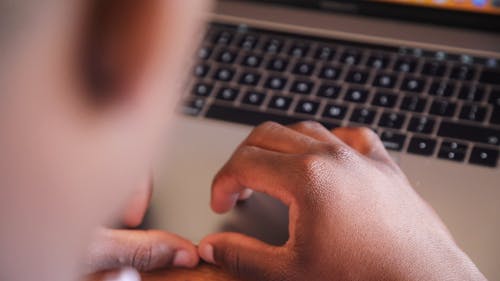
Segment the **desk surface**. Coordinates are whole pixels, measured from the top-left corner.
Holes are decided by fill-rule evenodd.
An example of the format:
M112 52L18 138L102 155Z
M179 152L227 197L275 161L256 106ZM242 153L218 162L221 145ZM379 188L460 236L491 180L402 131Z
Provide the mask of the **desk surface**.
M142 281L204 281L208 280L213 281L239 281L239 280L225 273L221 270L213 266L202 264L193 270L181 269L173 269L142 274ZM97 274L90 277L87 281L103 281L103 274Z

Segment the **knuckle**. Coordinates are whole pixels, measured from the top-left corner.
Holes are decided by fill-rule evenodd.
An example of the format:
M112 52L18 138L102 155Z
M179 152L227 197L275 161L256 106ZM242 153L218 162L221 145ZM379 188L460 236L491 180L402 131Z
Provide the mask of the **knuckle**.
M283 126L275 122L270 121L266 121L255 128L253 130L247 138L246 142L251 144L253 143L257 143L261 142L265 135L269 134L269 133L283 128Z
M147 242L142 245L138 246L137 247L133 253L130 262L130 266L134 267L140 271L147 271L151 270L152 264L153 247L152 247L151 243Z
M318 154L304 154L306 155L302 155L300 160L299 161L299 168L301 173L306 179L315 177L320 173L321 173L322 168L325 164L325 158L322 156Z
M260 150L258 147L250 145L246 145L241 147L240 148L237 152L236 156L243 157L254 154Z
M370 141L377 140L379 139L378 135L371 129L366 127L357 127L359 128L355 128L354 131L358 138L360 138L366 141Z
M293 126L299 130L308 130L306 129L313 130L320 130L324 129L324 126L318 122L314 121L303 121L298 123L295 126Z
M227 270L235 275L239 278L241 277L240 264L240 260L238 251L235 249L229 248L227 248L223 250L223 254L219 252L219 254L215 253L218 257L218 259L222 260L222 264L226 267Z
M336 161L338 162L345 163L352 161L354 156L353 150L349 147L344 145L325 143L326 144L322 144L322 148L321 150Z
M237 277L238 280L248 279L253 280L271 280L273 281L290 280L285 278L285 274L281 274L281 272L277 272L274 268L262 267L257 265L246 262L241 258L240 254L240 250L234 250L226 250L225 257L229 262L225 264L227 264L227 270ZM264 264L271 264L275 262L267 259L268 258L263 258L263 261L268 261Z
M221 172L224 173L238 168L241 164L244 161L254 158L255 156L260 150L258 147L251 145L243 145L238 148L233 155L228 163Z
M270 121L267 121L258 126L254 129L254 132L259 133L263 133L276 130L281 129L283 126L278 123Z

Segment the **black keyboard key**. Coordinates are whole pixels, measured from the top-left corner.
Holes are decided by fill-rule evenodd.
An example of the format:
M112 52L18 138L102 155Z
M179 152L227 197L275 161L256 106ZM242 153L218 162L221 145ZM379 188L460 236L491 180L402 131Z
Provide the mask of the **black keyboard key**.
M270 38L265 44L263 48L263 51L269 53L277 54L277 53L281 52L281 51L283 47L283 40L276 38Z
M495 89L491 91L490 96L488 102L492 105L496 107L500 107L500 89Z
M393 108L396 104L398 97L396 94L394 94L383 92L377 92L372 102L372 105L379 106L387 108Z
M183 108L183 113L187 115L196 116L200 114L204 107L206 103L204 99L202 98L196 98L187 102L186 102Z
M323 125L323 126L329 130L333 130L337 128L341 127L341 124L336 122L330 122L322 120L320 120L319 123Z
M422 134L431 134L434 130L435 125L436 123L435 119L429 117L423 116L414 116L416 117L412 117L408 126L408 131L409 131Z
M194 86L193 91L193 95L204 97L206 97L210 95L213 89L213 85L206 83L198 83Z
M496 68L498 69L484 69L480 76L479 81L483 83L491 84L496 85L500 85L500 69Z
M441 148L442 148L449 151L461 151L466 152L468 148L468 145L464 143L453 141L443 141Z
M396 75L388 74L377 74L375 78L373 84L375 87L390 88L394 88L396 84L398 78Z
M466 84L461 87L458 98L464 100L472 102L477 102L482 101L485 95L485 90L484 86L480 85L468 85ZM500 104L500 99L499 101L499 106Z
M426 84L426 80L425 79L417 78L405 78L401 86L401 90L404 91L418 93L422 92L424 89Z
M423 112L426 106L427 102L426 98L422 98L415 96L406 96L403 100L400 108L403 110L421 113L422 112Z
M447 117L451 117L454 116L457 107L456 103L447 101L445 100L435 100L432 104L430 111L430 114Z
M449 97L453 96L455 89L455 83L454 83L450 81L436 81L432 83L432 84L429 91L429 94L433 96L444 97Z
M250 72L246 72L242 74L240 78L239 83L243 85L247 85L256 86L259 82L261 78L261 75L257 73Z
M425 63L422 70L422 74L427 75L434 77L442 77L445 75L447 68L446 64L442 62L435 61L431 61Z
M365 108L356 108L353 112L351 116L350 121L358 123L367 125L371 125L373 123L376 116L376 111L371 109Z
M320 104L319 102L304 100L300 100L297 105L295 109L295 112L298 113L310 115L315 115L318 111Z
M229 50L225 49L227 50L222 50L217 57L217 61L223 63L229 64L233 63L236 59L237 55L237 52Z
M194 72L195 76L201 78L206 76L210 70L210 66L204 64L200 64L195 67Z
M328 118L330 118L342 120L344 119L347 113L348 108L345 106L333 104L328 104L325 108L325 109L322 116Z
M208 47L202 47L198 52L198 58L204 60L205 60L209 59L213 51L212 48Z
M304 80L297 80L295 81L294 81L291 88L291 92L308 95L309 94L312 92L314 85L314 83L310 81Z
M292 102L293 101L292 98L288 97L280 96L274 96L269 103L268 107L270 108L279 110L286 111L289 109Z
M273 121L285 125L289 125L305 120L303 119L284 115L276 114L265 112L261 112L255 111L239 108L229 107L213 104L207 111L206 117L219 120L239 123L248 125L255 126L267 121Z
M248 55L244 57L242 64L245 66L249 67L256 68L260 66L262 61L262 57L257 55L255 55L251 54L253 55Z
M431 156L433 155L436 148L437 143L436 140L435 140L428 138L417 137L413 137L410 142L408 149L408 153L416 154L424 156Z
M242 49L249 50L253 50L256 46L258 43L259 39L257 35L248 34L248 35L243 36L240 41L239 45Z
M281 72L285 71L289 63L288 60L281 58L274 58L273 60L272 58L268 64L267 69L270 70L274 71Z
M308 53L310 48L308 43L296 43L290 48L289 53L289 55L294 57L301 58L305 57Z
M314 72L315 68L314 64L305 62L298 62L294 68L293 71L294 74L300 75L309 76Z
M473 104L473 105L468 104L464 104L462 108L459 118L465 120L477 122L482 122L486 119L487 108L485 107Z
M381 55L373 55L369 57L369 58L366 65L369 67L377 69L386 69L390 61L389 57Z
M475 67L468 65L460 65L453 67L450 78L460 80L466 81L469 81L473 79L476 73L476 71Z
M232 32L228 31L220 31L215 37L213 43L216 44L223 45L227 45L231 44L232 41L234 36Z
M494 107L493 108L492 115L490 121L491 124L500 125L500 106L496 106Z
M493 145L500 145L500 130L489 128L477 126L468 125L445 121L443 121L440 126L438 132L438 136L457 139L470 141L483 143Z
M496 167L497 165L498 160L499 156L499 151L495 149L490 149L478 147L477 146L473 148L469 162L472 164L490 167Z
M261 106L263 103L266 97L264 93L257 92L253 91L248 91L244 97L242 101L243 105L244 104L255 106Z
M417 60L412 59L408 58L401 58L396 61L394 68L394 70L398 72L411 73L415 72L416 68L418 63Z
M334 99L338 98L341 91L341 87L337 85L326 84L322 84L324 85L321 85L318 91L317 96L322 97L328 98L330 99Z
M342 69L338 67L330 66L326 66L324 67L323 67L320 74L320 78L331 80L335 80L338 79L342 71Z
M287 79L283 77L280 77L272 76L268 78L266 82L265 87L274 90L282 90L285 88L287 81Z
M235 74L235 70L230 68L219 68L216 72L214 76L214 79L221 81L228 82L232 80Z
M405 135L397 133L386 131L382 132L382 133L380 138L386 149L396 151L401 151L403 148L407 137Z
M225 101L231 101L229 102L235 101L238 96L239 92L239 90L237 89L226 87L224 87L220 89L216 97L217 99Z
M403 125L406 120L406 116L404 114L392 112L386 112L382 114L382 115L379 122L379 126L382 127L394 129L400 129L404 126Z
M368 71L358 70L351 70L347 75L346 80L347 82L359 84L365 84L367 81L369 77L369 73Z
M352 88L348 90L347 90L346 94L344 98L347 101L359 103L365 103L367 100L369 96L369 91L364 89L358 89Z
M330 46L321 46L317 48L317 49L314 57L319 60L325 61L329 61L332 60L336 53L336 49L334 47Z
M459 142L444 141L442 144L440 149L438 153L438 157L442 159L458 162L463 162L465 159L467 151L468 148L466 144L458 143Z
M362 56L360 51L356 50L347 50L341 55L340 60L340 62L349 65L357 65L360 63Z

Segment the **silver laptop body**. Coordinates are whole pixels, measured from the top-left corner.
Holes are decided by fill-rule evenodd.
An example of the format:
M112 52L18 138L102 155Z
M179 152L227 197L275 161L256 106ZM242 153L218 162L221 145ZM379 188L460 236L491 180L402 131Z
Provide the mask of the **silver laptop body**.
M193 116L180 114L177 118L168 151L155 169L155 188L151 210L147 218L147 226L171 231L197 242L207 234L225 230L243 232L276 245L287 240L287 210L279 202L259 194L227 215L215 215L209 207L211 179L253 127L228 120L223 121L205 117L210 105L217 103L216 97L208 97L206 101L207 105ZM500 61L500 35L473 29L434 25L383 18L367 17L352 13L334 12L330 8L352 9L345 1L340 4L332 1L321 10L243 1L223 1L218 3L216 11L210 17L211 21L234 26L239 33L251 28L353 42L403 47L410 51L431 50L444 53L463 54L463 61L475 57L488 58L491 67L496 60ZM469 146L463 161L451 161L439 158L440 145L450 138L439 137L437 128L428 136L439 141L432 156L425 156L408 153L410 139L404 142L402 152L392 152L395 159L406 173L414 187L435 209L447 225L458 243L467 253L490 280L500 280L500 166L488 167L469 163L472 147L476 146L475 137L465 136L466 140L459 140ZM498 150L500 143L491 135L488 143L484 143L484 147ZM483 124L492 116L491 105L487 105L487 115ZM500 85L487 84L487 92ZM338 125L352 124L347 120L341 120ZM481 102L487 104L488 92ZM456 98L458 106L466 102ZM449 120L458 120L460 112ZM500 126L493 125L488 127L499 130ZM435 117L439 121L447 119L443 117ZM348 110L354 110L352 104ZM459 95L457 88L455 95Z

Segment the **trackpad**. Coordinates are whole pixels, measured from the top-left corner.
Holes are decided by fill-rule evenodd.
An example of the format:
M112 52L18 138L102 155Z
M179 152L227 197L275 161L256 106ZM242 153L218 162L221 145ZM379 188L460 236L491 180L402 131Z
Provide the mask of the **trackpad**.
M235 212L235 216L231 216L221 227L221 231L225 231L242 233L258 239L272 245L279 246L284 245L288 239L288 207L283 204L279 201L264 194L260 193L255 193L249 200L239 203L233 212Z

